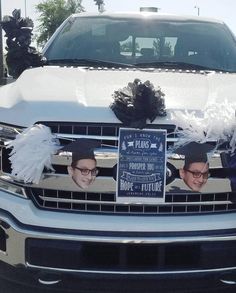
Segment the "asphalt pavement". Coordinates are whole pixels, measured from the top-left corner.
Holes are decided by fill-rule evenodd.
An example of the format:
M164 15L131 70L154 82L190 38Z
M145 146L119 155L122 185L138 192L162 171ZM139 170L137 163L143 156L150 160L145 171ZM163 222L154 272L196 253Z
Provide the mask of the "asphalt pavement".
M30 287L26 287L22 285L12 283L8 281L4 280L0 280L0 293L53 293L57 292L55 290L39 289Z
M27 287L19 284L15 284L10 282L6 280L0 279L0 293L57 293L67 293L72 291L60 291L51 289L43 288ZM200 291L196 291L194 290L190 292L183 289L182 293L235 293L236 291L236 285L235 287L229 288L222 290L210 290L212 289L206 287L204 290ZM164 291L159 289L155 292L158 293L175 293L174 289L173 291L163 292ZM124 293L135 293L135 291L131 291L133 292L121 292ZM95 292L90 292L93 293L97 293ZM142 292L145 293L149 293L147 292ZM122 285L121 283L121 287L122 289ZM182 292L178 291L178 293ZM113 291L109 292L112 293L112 292Z

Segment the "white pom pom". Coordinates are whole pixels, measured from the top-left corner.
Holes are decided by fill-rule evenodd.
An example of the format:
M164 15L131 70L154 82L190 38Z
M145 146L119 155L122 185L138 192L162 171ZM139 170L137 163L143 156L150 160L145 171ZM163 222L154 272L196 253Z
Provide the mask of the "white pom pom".
M206 126L206 138L210 140L213 139L213 140L222 141L229 141L229 139L233 134L233 132L235 128L235 105L229 103L225 100L224 102L211 104L205 109L205 115L204 122Z
M37 183L39 182L44 168L46 167L47 169L54 170L51 163L51 156L57 152L60 147L58 141L54 135L52 135L50 128L45 126L41 124L37 124L29 128L28 128L21 133L16 136L16 139L7 144L7 148L13 148L10 154L10 160L12 164L12 175L16 177L17 180L22 180L26 183L32 182L33 183Z
M176 126L176 133L180 138L181 139L177 142L176 147L178 147L182 145L190 142L193 141L201 143L204 143L206 139L205 134L206 128L202 118L196 115L195 111L189 112L185 111L184 113L180 111L176 111L172 113L172 118L171 118Z
M217 146L223 142L230 142L231 152L234 152L236 145L236 123L235 112L236 106L235 104L231 104L226 100L221 103L212 103L207 106L203 111L201 117L194 112L188 112L174 111L171 117L176 126L176 132L180 138L179 142L177 142L176 147L178 147L182 145L193 141L201 143L204 143L208 141L215 141Z

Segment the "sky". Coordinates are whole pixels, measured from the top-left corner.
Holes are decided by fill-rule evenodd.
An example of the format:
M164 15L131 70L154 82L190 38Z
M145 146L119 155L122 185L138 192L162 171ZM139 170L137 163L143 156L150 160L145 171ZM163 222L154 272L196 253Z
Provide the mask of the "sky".
M223 20L230 28L236 35L236 19L235 15L236 7L236 0L225 0L223 1L217 0L156 0L104 0L105 4L105 9L107 12L120 11L139 11L139 8L147 6L152 7L156 7L160 8L159 12L163 13L191 15L197 15L199 10L200 16L216 18ZM45 0L0 0L2 4L2 15L10 15L15 8L20 9L23 17L26 15L34 21L35 26L36 28L38 24L37 19L39 15L36 13L35 6L39 3ZM97 11L94 0L82 0L82 4L87 12L92 12Z

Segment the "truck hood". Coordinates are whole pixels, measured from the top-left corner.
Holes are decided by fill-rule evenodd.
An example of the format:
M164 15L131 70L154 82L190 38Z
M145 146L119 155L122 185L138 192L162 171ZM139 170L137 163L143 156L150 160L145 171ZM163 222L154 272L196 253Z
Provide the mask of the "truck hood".
M211 72L201 72L179 71L148 69L95 69L68 67L46 66L44 67L26 70L16 81L0 88L0 122L24 126L29 126L39 121L57 121L100 122L109 123L120 122L109 107L113 100L113 96L114 91L127 86L128 82L132 82L136 77L143 81L149 80L157 89L158 85L165 94L165 101L168 114L177 109L186 110L203 110L207 103L212 103L227 100L232 103L235 101L236 85L236 74L232 74ZM159 118L164 123L170 123L170 115L164 118Z

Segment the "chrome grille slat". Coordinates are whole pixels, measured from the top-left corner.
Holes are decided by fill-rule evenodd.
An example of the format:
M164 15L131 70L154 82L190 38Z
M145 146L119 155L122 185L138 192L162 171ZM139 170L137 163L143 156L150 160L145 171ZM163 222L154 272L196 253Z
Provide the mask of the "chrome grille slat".
M218 200L204 200L203 196L208 194L202 194L199 201L188 201L188 196L192 196L194 194L183 194L183 200L175 201L176 194L168 194L169 198L167 202L154 204L130 203L121 203L115 202L115 195L110 193L110 201L107 194L100 193L70 192L66 191L65 194L59 194L60 191L56 191L57 196L50 196L50 190L47 190L35 188L30 188L31 195L37 203L41 207L59 211L67 211L95 213L134 214L132 215L143 214L155 215L160 214L186 214L193 213L197 214L202 213L213 213L231 211L236 211L236 193L229 193L226 195L226 199ZM96 200L92 199L93 195L98 198ZM214 199L217 199L217 194L214 194ZM62 197L68 195L68 198ZM76 198L80 195L80 199Z
M62 139L64 138L74 140L80 138L88 138L88 135L69 134L61 133L54 133L57 137ZM101 140L105 141L108 140L118 141L118 137L114 136L108 136L100 135L102 136L94 135L89 135L89 138L97 140ZM178 139L176 138L167 137L167 143L169 142L173 143L178 141Z
M100 201L88 200L66 199L64 198L54 198L43 196L39 196L40 199L44 201L60 202L73 203L90 203L99 204L101 203L101 199ZM159 206L172 206L185 205L187 208L187 206L196 205L202 205L203 203L203 202L199 201L201 202L184 202L166 203L158 203ZM232 204L232 202L228 201L216 201L214 202L205 202L204 201L204 205L211 205L214 203L214 205L225 204ZM113 204L114 206L114 202L112 201L106 201L106 204ZM143 204L144 205L142 206L149 205L153 205L151 204ZM129 203L124 203L124 205L129 205ZM136 204L141 206L142 204L139 203Z

